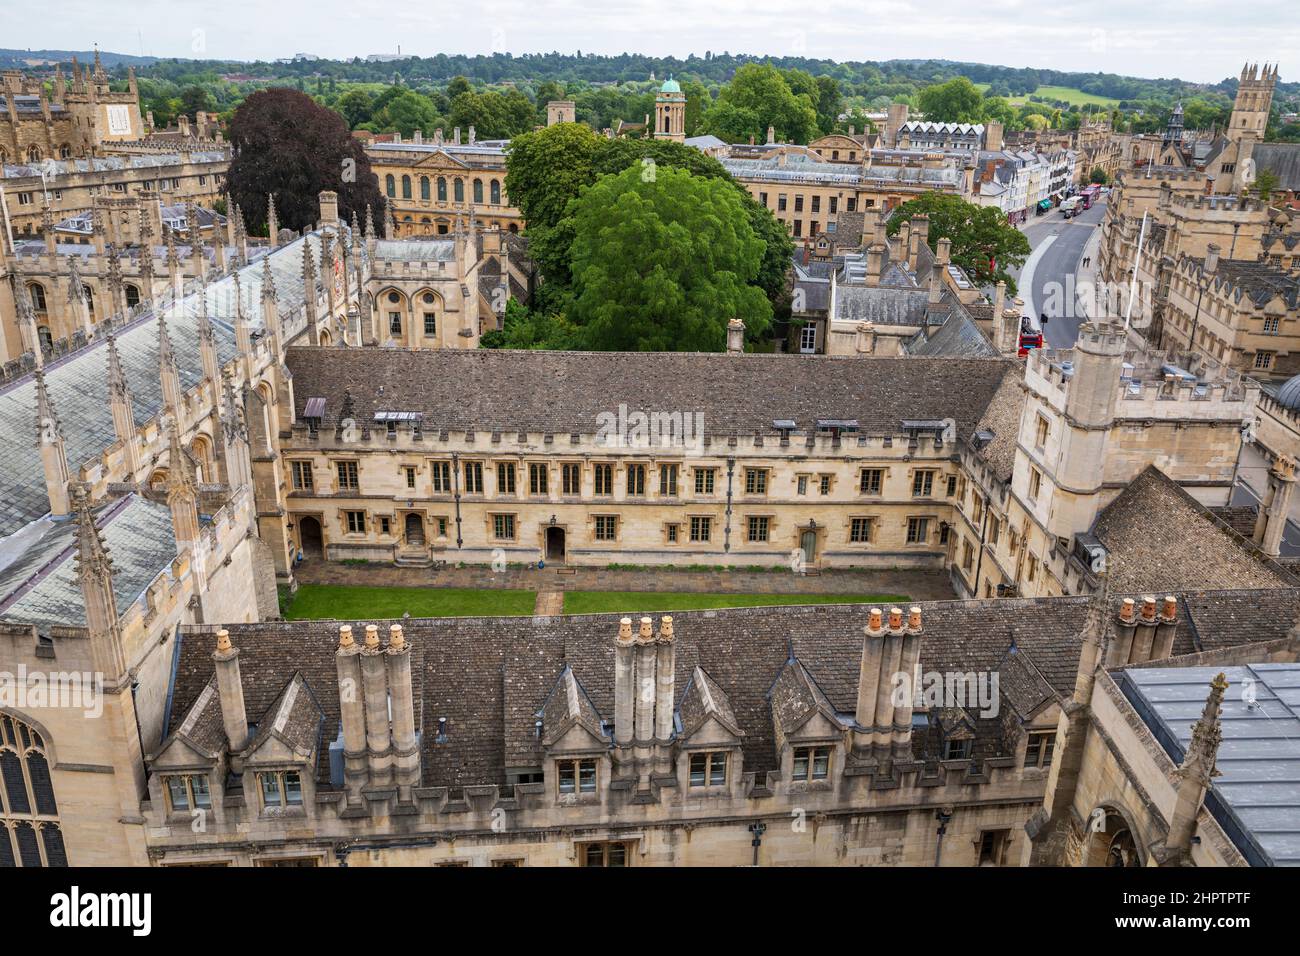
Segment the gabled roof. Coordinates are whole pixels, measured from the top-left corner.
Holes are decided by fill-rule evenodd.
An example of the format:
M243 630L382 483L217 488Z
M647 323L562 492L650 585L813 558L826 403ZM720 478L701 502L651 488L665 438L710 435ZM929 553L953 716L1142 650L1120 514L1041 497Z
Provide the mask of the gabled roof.
M305 756L315 753L319 745L324 724L324 712L301 673L296 671L257 722L254 737L245 749L250 753L259 749L271 738L277 739L292 751Z
M697 666L692 673L691 679L683 693L679 711L682 735L689 737L710 718L716 719L719 723L736 736L743 736L729 698L725 691L713 681L702 667Z
M1242 538L1154 465L1146 467L1097 517L1091 530L1107 550L1107 574L1113 591L1162 593L1190 589L1239 588L1291 588L1300 583L1277 562L1262 553L1254 543Z

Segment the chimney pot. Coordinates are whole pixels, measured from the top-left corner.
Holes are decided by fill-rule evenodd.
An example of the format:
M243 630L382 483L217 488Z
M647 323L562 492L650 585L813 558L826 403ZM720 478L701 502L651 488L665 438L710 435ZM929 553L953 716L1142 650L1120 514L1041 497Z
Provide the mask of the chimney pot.
M1135 601L1131 598L1125 598L1122 602L1120 613L1121 620L1126 623L1133 623L1135 616Z
M647 616L640 619L640 628L639 633L641 638L651 638L653 635L653 619Z
M673 624L673 620L671 616L662 616L660 633L662 640L672 640L674 636Z
M1144 596L1142 605L1141 614L1143 621L1154 621L1156 614L1156 604L1154 596Z
M375 648L379 646L378 629L377 625L370 624L366 626L365 644L367 648Z
M917 606L913 606L909 610L908 626L913 631L920 631L922 624L922 613L921 608Z
M340 647L351 647L354 643L351 625L341 625L339 629L340 637Z
M218 652L228 652L232 647L228 630L223 628L217 631L217 643L216 648Z
M1176 598L1171 595L1165 595L1163 603L1162 616L1166 621L1171 620L1176 616L1177 605Z
M883 613L881 608L870 608L868 629L874 632L881 631L883 624Z
M405 646L403 627L401 624L394 624L390 626L390 646L396 650L402 650Z
M891 630L897 630L901 628L903 618L901 608L894 607L889 610L889 626Z
M618 634L618 638L623 641L630 641L632 637L632 621L630 617L623 617L620 621Z

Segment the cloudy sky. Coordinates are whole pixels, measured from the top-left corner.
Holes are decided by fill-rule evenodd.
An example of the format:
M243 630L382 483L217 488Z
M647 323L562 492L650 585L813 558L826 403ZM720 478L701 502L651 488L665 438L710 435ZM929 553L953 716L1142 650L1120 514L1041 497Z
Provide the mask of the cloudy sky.
M53 0L51 6L26 0L0 0L1 47L83 49L95 44L121 53L225 59L269 59L304 52L334 58L401 51L409 54L573 51L684 56L709 50L844 59L936 58L1215 82L1239 71L1244 61L1280 61L1282 80L1300 79L1300 23L1293 0L1142 0L1061 0L1053 4L1035 0L555 0L310 0Z

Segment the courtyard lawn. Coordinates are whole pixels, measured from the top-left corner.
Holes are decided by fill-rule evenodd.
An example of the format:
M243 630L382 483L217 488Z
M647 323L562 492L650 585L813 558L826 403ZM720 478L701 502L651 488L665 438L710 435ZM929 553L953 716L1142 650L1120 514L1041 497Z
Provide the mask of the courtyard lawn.
M432 617L532 615L535 603L534 591L514 590L379 587L306 584L299 587L285 613L288 620L332 619L351 620L367 620L399 618L408 612L414 617Z
M682 611L724 608L789 605L872 603L888 604L907 602L907 597L899 595L830 594L756 594L742 593L732 594L677 592L618 592L606 591L586 592L577 591L565 593L564 608L565 614L593 613Z

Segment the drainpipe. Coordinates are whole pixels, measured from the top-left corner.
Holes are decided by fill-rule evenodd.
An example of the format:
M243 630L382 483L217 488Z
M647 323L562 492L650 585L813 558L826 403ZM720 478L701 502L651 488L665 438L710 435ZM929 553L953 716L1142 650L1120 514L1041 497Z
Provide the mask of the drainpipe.
M459 481L459 457L457 453L453 453L452 459L453 467L453 486L455 509L455 518L457 530L457 545L458 549L462 547L463 543L462 530L462 519L460 507L460 501L461 499Z
M727 490L725 516L724 539L724 552L730 552L730 540L733 494L733 483L735 462L735 458L727 458Z
M982 523L980 529L978 555L973 586L973 597L979 599L979 590L978 586L982 567L983 552L988 521L988 514L991 507L992 496L990 495L984 503Z
M951 820L953 813L951 808L943 808L936 811L936 819L940 822L937 831L937 839L934 866L938 867L940 864L943 840L946 830L947 823Z
M753 835L751 842L753 849L753 866L759 866L759 850L761 846L763 835L767 828L766 824L762 822L758 822L750 825L748 828Z

